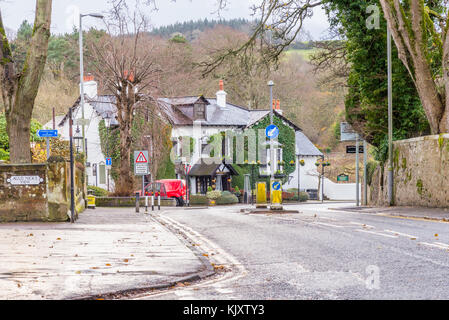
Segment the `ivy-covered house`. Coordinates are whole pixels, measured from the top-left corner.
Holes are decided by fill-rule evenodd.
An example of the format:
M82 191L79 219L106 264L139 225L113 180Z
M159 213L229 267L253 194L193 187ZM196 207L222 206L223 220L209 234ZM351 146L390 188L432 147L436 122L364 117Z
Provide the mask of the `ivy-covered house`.
M271 174L271 160L268 140L265 136L265 129L270 123L270 110L252 110L227 102L227 94L224 90L224 83L220 80L220 89L217 93L215 98L207 98L203 96L194 96L159 99L159 105L166 114L172 126L173 158L177 160L176 173L178 178L186 178L188 172L192 194L205 194L209 188L225 191L237 186L243 188L245 174L251 174L254 180L267 179ZM317 176L315 162L323 155L316 149L304 158L299 156L300 147L296 143L306 144L308 150L313 145L300 128L284 116L279 106L274 106L274 122L280 129L280 135L275 144L274 162L276 175L284 180L284 189L297 188L298 184L293 185L294 177L298 177L298 161L305 160L307 168L314 168L314 173L307 170L301 170L299 174L304 178L300 190L317 189L317 179L306 179L305 175ZM248 156L248 148L249 138L243 138L244 144L238 145L232 134L246 136L251 130L257 145L256 158ZM301 138L298 142L297 137Z

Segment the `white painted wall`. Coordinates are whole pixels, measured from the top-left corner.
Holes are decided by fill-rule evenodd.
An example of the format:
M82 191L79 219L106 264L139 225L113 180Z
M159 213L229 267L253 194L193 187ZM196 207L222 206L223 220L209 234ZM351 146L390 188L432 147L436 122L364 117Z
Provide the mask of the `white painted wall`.
M105 183L100 183L100 165L105 165L106 154L105 156L101 149L101 144L99 132L99 124L102 119L96 112L90 104L86 102L84 109L84 117L90 121L89 125L85 127L85 135L87 139L87 162L91 164L86 170L88 179L88 185L100 187L107 190L107 180L108 178L105 170L105 175L106 179ZM67 120L63 126L57 128L63 140L69 140L69 122ZM76 120L82 118L81 108L79 108L74 115L74 120L73 133L75 136L77 127ZM109 187L110 191L114 190L114 181L109 176ZM97 163L97 178L93 174L93 165ZM48 128L52 128L52 122L49 122L43 127ZM79 125L80 131L80 137L82 134L82 129Z
M335 183L328 179L325 179L324 186L324 192L325 196L331 200L339 200L356 201L356 183L347 184L349 183ZM361 200L362 192L361 194L362 188L360 183L359 194Z
M298 165L298 159L296 159L296 168L295 172L291 174L292 178L289 183L283 186L283 189L286 190L291 188L296 190L298 186L298 167L300 171L300 188L302 192L309 189L318 189L318 173L316 165L315 165L319 157L313 157L309 156L307 157L301 157L300 160L305 160L305 165L303 166Z

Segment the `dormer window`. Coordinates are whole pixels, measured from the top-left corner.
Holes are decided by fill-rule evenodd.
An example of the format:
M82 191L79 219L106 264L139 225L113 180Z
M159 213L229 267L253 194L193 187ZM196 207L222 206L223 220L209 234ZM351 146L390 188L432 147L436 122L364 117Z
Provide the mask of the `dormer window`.
M206 120L206 104L202 102L198 102L194 104L194 120Z

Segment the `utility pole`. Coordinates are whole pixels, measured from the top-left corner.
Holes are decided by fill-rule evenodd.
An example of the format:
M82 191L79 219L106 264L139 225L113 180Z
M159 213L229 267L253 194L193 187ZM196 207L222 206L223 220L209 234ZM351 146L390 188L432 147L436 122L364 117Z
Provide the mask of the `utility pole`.
M393 111L392 88L392 57L391 36L391 32L387 25L387 44L388 66L388 135L389 155L388 178L388 195L390 207L394 205L394 183L393 179L394 177L393 173L394 171L393 148Z
M74 171L74 165L73 144L73 125L72 108L70 108L69 111L69 126L70 148L70 178L71 184L70 182L71 202L71 214L70 219L71 223L75 223L75 202L74 185L75 181L74 176L75 172Z
M83 142L82 140L83 153L87 154L86 153L86 149L85 124L85 118L84 107L85 103L84 92L84 66L83 43L83 32L82 21L83 17L89 16L103 20L104 16L100 14L91 13L93 14L85 14L87 15L80 14L79 23L79 44L80 66L80 95L81 93L80 101L82 116L82 134ZM84 160L87 161L87 159Z
M364 200L364 206L366 206L368 205L368 201L367 196L368 196L367 187L367 144L366 140L363 141L364 155L364 178L363 182L364 186L364 192L363 196Z
M359 175L359 148L360 146L359 141L359 137L357 133L356 142L356 206L358 207L360 204L360 195L359 190L360 192L360 187L359 180L360 182Z

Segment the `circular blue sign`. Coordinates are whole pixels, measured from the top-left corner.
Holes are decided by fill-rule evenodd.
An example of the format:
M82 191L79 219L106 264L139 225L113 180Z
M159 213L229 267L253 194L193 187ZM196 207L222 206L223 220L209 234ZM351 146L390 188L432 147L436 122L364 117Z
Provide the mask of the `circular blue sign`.
M273 190L275 191L279 191L281 188L281 183L276 181L277 182L273 182L272 187Z
M279 135L280 131L278 127L275 125L271 125L266 128L266 137L270 139L276 139Z

